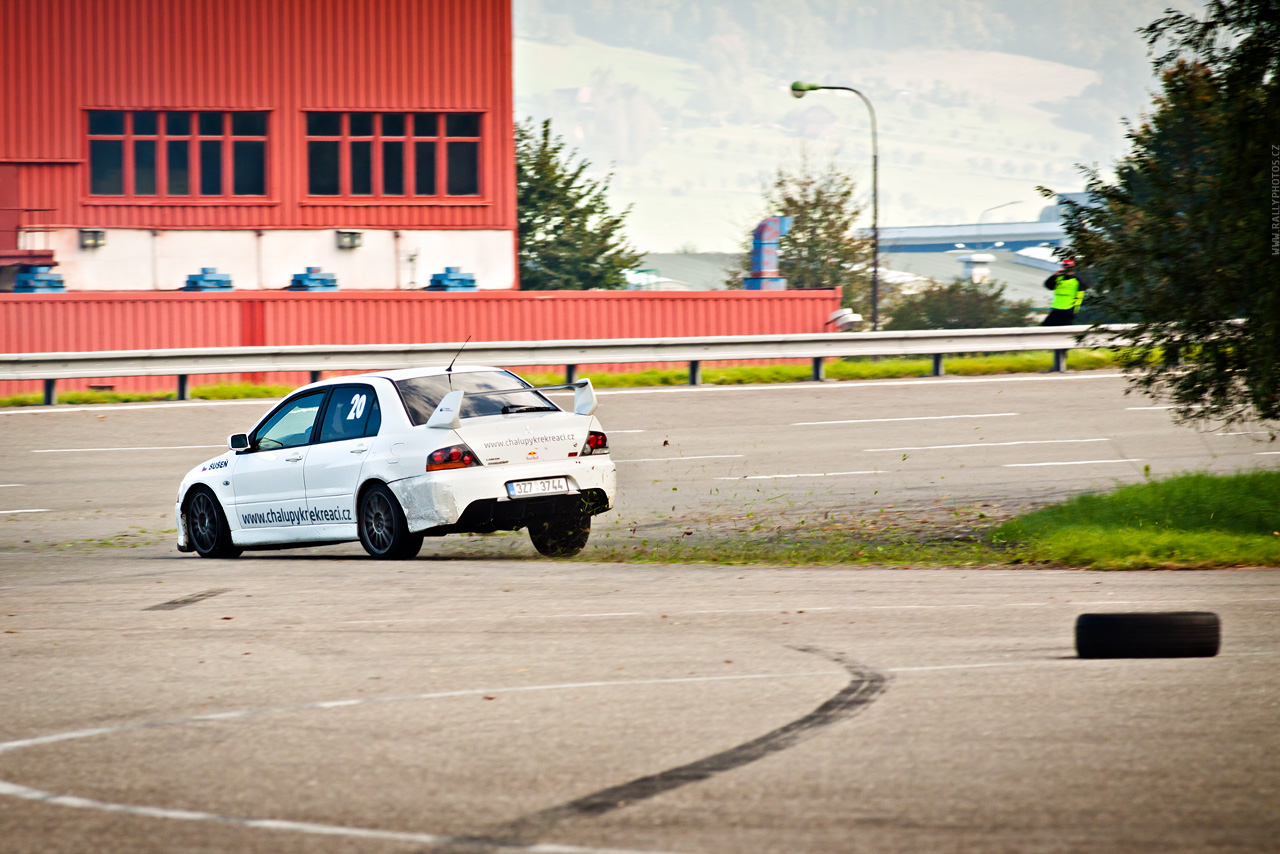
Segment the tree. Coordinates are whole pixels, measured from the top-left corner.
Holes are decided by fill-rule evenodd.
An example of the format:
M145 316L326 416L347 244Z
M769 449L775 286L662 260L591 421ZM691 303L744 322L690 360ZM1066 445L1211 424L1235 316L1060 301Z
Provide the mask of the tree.
M793 171L779 167L771 184L764 189L763 202L766 216L779 215L794 218L789 233L780 239L778 247L779 271L788 281L788 288L839 288L842 293L842 305L869 316L870 240L856 233L854 223L864 208L855 200L856 182L832 163L820 169L813 166L807 155L802 155L799 167ZM741 287L741 279L750 275L750 254L751 238L748 234L741 268L732 272L726 284L730 287Z
M1131 152L1117 164L1115 183L1106 183L1096 170L1086 170L1091 201L1084 205L1067 205L1066 224L1071 254L1091 271L1096 287L1085 301L1104 316L1132 321L1136 327L1116 340L1131 347L1124 364L1131 386L1170 400L1180 421L1227 422L1280 419L1280 199L1273 190L1280 178L1280 0L1210 0L1203 19L1171 10L1142 31L1150 47L1167 40L1171 49L1154 61L1162 76L1162 90L1145 121L1130 130Z
M591 164L567 149L562 137L552 136L549 119L536 126L531 120L516 125L517 223L522 290L558 290L619 289L625 287L624 271L636 267L641 256L627 244L622 231L629 208L617 214L610 211L606 195L611 175L596 181L584 176Z
M884 325L884 329L895 331L923 329L959 329L1005 327L1022 327L1030 325L1031 301L1010 302L1004 299L1005 285L998 283L976 283L959 276L948 284L936 283L918 294L903 296L893 305L889 322Z

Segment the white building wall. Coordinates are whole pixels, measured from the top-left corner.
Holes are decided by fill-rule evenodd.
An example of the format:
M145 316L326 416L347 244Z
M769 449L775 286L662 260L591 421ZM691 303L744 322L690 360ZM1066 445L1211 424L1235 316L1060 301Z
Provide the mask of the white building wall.
M388 290L427 286L433 273L442 273L447 265L475 275L476 288L489 290L512 289L515 285L515 242L511 230L404 230L360 229L362 246L347 250L337 248L336 229L282 230L187 230L105 229L105 245L96 249L79 248L79 229L69 228L22 235L23 247L54 249L58 263L53 271L62 275L68 290L116 291L174 290L184 286L187 277L208 266L231 275L235 290L278 290L289 286L292 276L314 266L336 274L340 290Z

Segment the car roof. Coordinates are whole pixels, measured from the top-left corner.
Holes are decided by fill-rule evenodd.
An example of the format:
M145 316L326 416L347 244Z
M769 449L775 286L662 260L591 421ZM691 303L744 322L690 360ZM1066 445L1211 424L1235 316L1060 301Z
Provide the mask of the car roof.
M441 376L446 374L446 367L434 366L368 372L327 378L316 383L308 384L306 388L321 387L359 381L373 377L382 378L392 381L432 376ZM509 369L475 365L454 365L452 373L488 372L495 371L508 372Z

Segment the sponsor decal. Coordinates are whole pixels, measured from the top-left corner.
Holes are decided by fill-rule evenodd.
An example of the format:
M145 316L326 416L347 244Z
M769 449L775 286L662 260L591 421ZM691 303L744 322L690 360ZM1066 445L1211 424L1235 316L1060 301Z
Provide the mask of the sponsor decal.
M226 468L229 462L225 459L220 459L208 464L209 465L202 466L201 471L211 471Z
M530 450L526 455L526 460L537 460L539 457L537 451Z
M484 442L483 448L488 449L515 447L523 447L535 445L544 445L559 442L574 442L574 437L572 433L561 433L522 437L512 437L504 440Z
M340 523L354 521L351 509L314 507L308 509L304 504L293 508L270 509L264 512L240 513L241 524L245 527L280 526L295 526L307 524Z

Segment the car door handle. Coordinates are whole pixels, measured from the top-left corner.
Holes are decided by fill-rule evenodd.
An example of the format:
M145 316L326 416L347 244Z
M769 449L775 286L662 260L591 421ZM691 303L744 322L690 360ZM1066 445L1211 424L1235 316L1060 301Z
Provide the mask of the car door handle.
M359 454L363 453L367 451L367 446L362 443L350 449L350 453L355 454Z
M285 458L286 461L293 462L301 461L304 457L299 453L295 452L295 453Z

